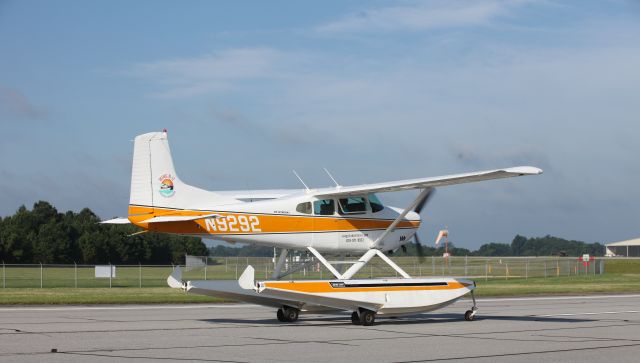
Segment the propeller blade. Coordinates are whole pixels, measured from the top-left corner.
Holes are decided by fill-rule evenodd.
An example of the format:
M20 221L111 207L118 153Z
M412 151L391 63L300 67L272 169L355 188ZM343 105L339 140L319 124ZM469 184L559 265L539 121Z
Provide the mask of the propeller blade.
M417 213L421 213L421 212L424 207L435 193L435 188L428 188L430 189L429 191L419 203L418 203L414 209L415 212Z

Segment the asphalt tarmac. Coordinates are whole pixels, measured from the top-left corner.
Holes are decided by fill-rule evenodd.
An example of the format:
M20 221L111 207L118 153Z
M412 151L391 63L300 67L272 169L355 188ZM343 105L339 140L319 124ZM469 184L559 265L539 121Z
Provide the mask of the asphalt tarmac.
M94 362L179 360L223 362L289 361L294 362L391 362L471 360L481 362L510 361L638 362L640 358L640 295L599 296L502 299L478 300L479 314L474 322L464 321L463 314L470 306L470 301L463 300L435 313L392 319L379 317L373 327L354 326L347 315L302 315L297 323L279 323L273 309L250 305L162 305L23 307L0 307L0 362L25 361L90 361Z

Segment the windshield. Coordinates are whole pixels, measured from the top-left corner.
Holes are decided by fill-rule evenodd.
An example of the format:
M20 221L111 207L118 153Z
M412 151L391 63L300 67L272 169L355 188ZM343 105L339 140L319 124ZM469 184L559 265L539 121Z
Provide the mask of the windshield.
M372 212L375 213L380 211L384 209L384 207L382 203L375 194L369 194L368 197L369 202L371 206Z

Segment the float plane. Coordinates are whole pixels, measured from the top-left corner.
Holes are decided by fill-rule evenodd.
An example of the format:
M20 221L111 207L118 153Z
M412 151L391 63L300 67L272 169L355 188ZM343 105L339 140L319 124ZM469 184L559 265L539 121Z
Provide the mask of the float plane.
M178 267L167 280L171 287L183 288L192 293L223 297L275 307L279 321L296 321L300 312L350 311L353 324L372 325L377 315L393 316L431 311L449 305L470 291L474 306L465 313L465 320L473 320L477 310L473 292L475 285L474 281L457 278L413 278L385 255L415 240L421 252L416 233L421 223L420 213L436 188L458 184L513 177L542 174L542 169L524 166L441 176L348 186L340 185L329 175L336 185L331 187L277 190L208 191L184 183L175 172L166 130L136 136L134 143L130 196L127 218L116 218L102 223L131 223L147 231L203 237L226 241L269 246L282 249L270 280L255 282L253 267L248 266L237 283L217 281L181 281L181 273ZM283 271L290 250L308 251L331 272L334 278L327 280L280 280L295 271ZM398 273L402 278L374 279L352 279L376 255ZM375 194L409 190L420 190L414 200L403 209L382 204ZM326 259L324 254L347 254L362 255L344 271Z

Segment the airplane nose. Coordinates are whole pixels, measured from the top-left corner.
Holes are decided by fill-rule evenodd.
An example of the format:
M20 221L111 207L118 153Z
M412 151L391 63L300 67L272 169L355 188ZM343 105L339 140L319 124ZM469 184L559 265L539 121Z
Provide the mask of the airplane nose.
M420 221L421 218L419 214L414 211L409 211L411 212L408 212L405 218L412 221Z

